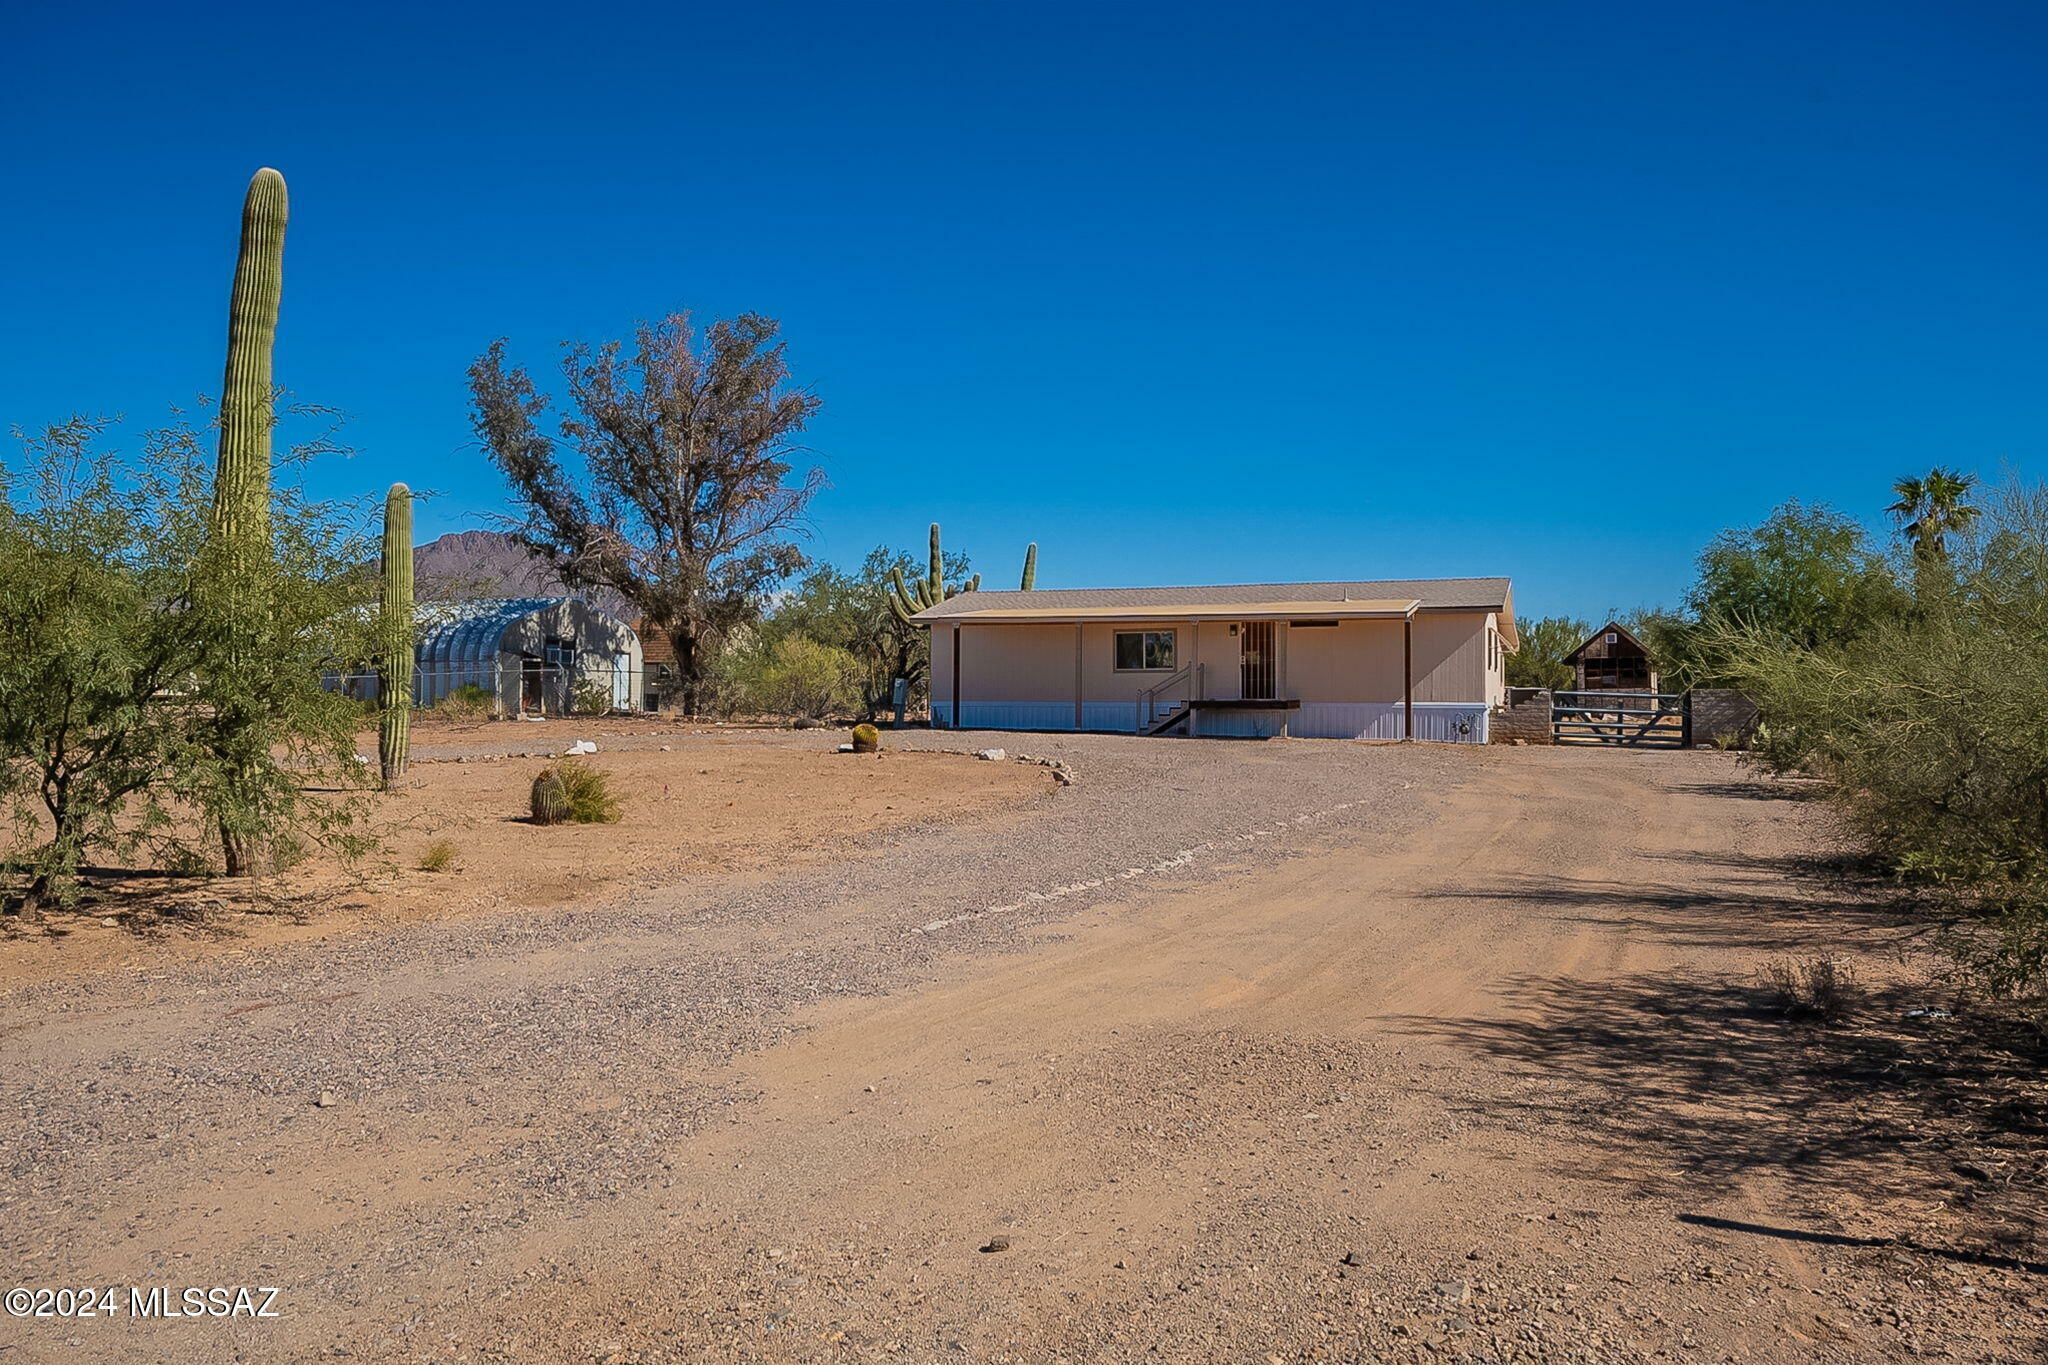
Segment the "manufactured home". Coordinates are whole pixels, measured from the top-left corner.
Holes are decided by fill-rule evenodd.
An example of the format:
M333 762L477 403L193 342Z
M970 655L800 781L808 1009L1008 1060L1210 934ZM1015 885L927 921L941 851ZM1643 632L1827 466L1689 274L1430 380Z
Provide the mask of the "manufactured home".
M1490 713L1505 701L1505 654L1518 647L1509 582L1505 577L1140 588L965 592L915 616L932 630L931 693L934 725L969 729L1078 730L1244 737L1277 736L1486 742Z

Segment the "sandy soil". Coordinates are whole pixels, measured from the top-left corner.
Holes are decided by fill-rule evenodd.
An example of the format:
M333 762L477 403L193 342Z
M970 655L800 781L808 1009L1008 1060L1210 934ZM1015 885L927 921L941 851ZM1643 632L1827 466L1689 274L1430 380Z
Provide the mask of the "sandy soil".
M245 967L214 963L9 995L7 1248L19 1283L283 1284L283 1317L271 1322L0 1322L0 1343L35 1359L832 1360L2029 1361L2047 1347L2039 1056L1971 1052L1936 1005L1919 931L1853 882L1814 875L1831 835L1819 807L1746 782L1726 755L1048 740L1082 775L1050 804L903 835L878 859L605 904L601 913L358 937L341 950L284 945ZM1862 1008L1835 1029L1786 1019L1759 978L1764 965L1828 950L1862 974Z
M382 849L351 865L321 855L281 876L254 883L141 877L114 883L74 913L53 913L46 929L0 942L0 985L34 982L59 971L121 968L225 951L245 953L278 944L461 914L582 904L625 888L859 854L877 837L908 827L965 819L1051 797L1053 778L1045 768L891 747L876 756L839 754L842 732L817 729L767 748L748 735L648 724L635 731L605 730L590 763L612 776L623 807L617 824L537 827L526 817L531 781L550 761L544 742L563 743L588 731L560 727L546 737L510 724L423 728L422 755L395 790L373 795L367 826ZM455 863L435 873L420 868L422 854L444 840L455 849Z

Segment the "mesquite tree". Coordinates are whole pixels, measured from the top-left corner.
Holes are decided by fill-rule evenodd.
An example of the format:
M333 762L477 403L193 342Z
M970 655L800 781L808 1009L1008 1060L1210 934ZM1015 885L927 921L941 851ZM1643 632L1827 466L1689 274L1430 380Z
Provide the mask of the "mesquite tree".
M475 431L510 485L522 513L510 523L516 540L546 560L572 585L616 591L673 644L686 711L698 710L705 673L724 637L758 617L769 589L803 564L793 540L823 476L816 468L798 471L795 438L819 406L814 395L792 386L776 321L749 313L714 323L698 337L685 314L638 326L630 356L618 342L569 345L562 367L574 413L558 420L558 436L576 453L573 467L542 427L551 406L520 367L507 365L502 339L469 368Z

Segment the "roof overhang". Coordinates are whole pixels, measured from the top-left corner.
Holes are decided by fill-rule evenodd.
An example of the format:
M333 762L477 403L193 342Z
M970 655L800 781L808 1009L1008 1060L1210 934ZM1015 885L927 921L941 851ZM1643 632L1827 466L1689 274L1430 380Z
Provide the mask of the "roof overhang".
M937 614L928 610L911 618L921 624L934 625L948 623L1071 624L1095 621L1165 622L1210 620L1367 619L1401 619L1415 614L1422 605L1415 599L1352 599L1328 601L1078 607L1004 608Z

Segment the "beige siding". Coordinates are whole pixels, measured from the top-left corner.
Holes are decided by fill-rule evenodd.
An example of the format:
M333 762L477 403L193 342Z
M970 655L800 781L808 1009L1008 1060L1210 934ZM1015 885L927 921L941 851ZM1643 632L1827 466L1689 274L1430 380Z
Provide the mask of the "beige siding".
M1487 614L1479 613L1418 614L1414 619L1413 661L1416 702L1482 702L1487 699L1486 636Z
M1072 700L1074 690L1074 628L1070 625L1037 624L971 625L964 627L960 652L962 701L987 702L1040 702Z
M1402 626L1399 621L1345 620L1333 627L1285 628L1286 694L1291 699L1389 703L1402 700Z
M1076 699L1075 655L1077 627L1071 624L971 623L958 627L936 626L932 638L932 696L943 704L952 701L952 632L961 630L962 703L1073 703ZM1306 702L1395 703L1403 696L1403 624L1396 620L1346 620L1333 627L1279 627L1283 695ZM1135 702L1140 692L1167 679L1167 672L1116 670L1114 636L1121 630L1174 630L1177 665L1202 665L1203 694L1215 700L1240 696L1238 641L1228 622L1127 624L1091 622L1078 628L1081 650L1080 699L1090 704ZM1504 664L1489 661L1488 637L1496 622L1490 613L1419 614L1412 622L1415 701L1496 704L1503 696Z
M1086 702L1135 702L1140 692L1164 681L1171 674L1158 671L1118 671L1115 667L1115 634L1125 630L1172 631L1175 635L1176 667L1194 661L1190 651L1197 648L1194 623L1168 623L1119 626L1113 623L1090 623L1084 626L1083 671Z

